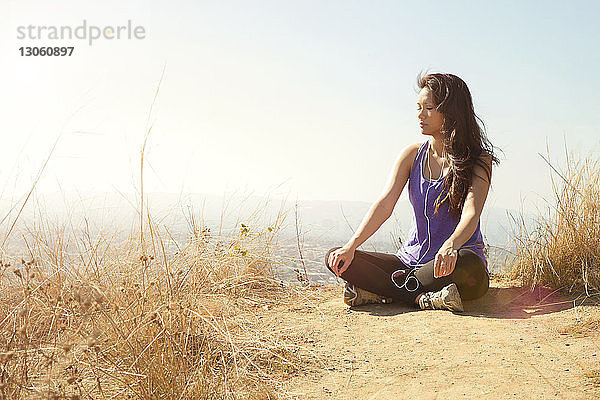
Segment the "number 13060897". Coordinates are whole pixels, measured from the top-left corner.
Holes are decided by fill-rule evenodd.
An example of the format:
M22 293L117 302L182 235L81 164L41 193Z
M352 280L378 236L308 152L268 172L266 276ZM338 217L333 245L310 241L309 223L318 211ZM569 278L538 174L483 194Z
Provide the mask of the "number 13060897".
M19 50L21 56L71 56L75 47L20 47Z

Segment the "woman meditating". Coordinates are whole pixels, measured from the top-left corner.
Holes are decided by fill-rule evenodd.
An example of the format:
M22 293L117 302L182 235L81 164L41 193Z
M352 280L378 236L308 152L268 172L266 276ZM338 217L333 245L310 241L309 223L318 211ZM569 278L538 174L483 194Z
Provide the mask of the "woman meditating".
M420 91L416 100L421 133L427 137L427 141L408 145L398 156L385 189L369 210L356 232L344 246L331 249L325 257L325 263L332 272L346 281L344 300L350 307L370 303L396 301L412 305L421 309L444 309L463 312L462 300L471 300L483 296L489 288L489 273L479 221L491 181L492 163L499 164L492 145L477 121L469 89L463 80L453 74L429 74L417 78ZM407 182L409 199L414 211L415 220L407 242L394 254L357 250L390 216Z

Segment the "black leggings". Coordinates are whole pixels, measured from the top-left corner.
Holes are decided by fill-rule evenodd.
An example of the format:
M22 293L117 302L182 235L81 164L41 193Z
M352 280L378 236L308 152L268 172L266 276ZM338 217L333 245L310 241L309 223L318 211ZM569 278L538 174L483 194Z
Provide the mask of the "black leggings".
M470 300L479 298L487 292L489 285L489 277L485 269L484 263L478 255L469 249L459 249L454 271L448 276L434 278L434 259L419 268L408 267L394 254L356 250L350 266L341 274L341 278L357 287L385 297L390 297L398 301L412 305L420 293L439 290L451 283L456 283L462 300ZM333 272L328 264L329 253L341 247L334 247L325 255L325 264L329 270ZM392 281L392 274L399 270L404 270L406 274L396 274Z

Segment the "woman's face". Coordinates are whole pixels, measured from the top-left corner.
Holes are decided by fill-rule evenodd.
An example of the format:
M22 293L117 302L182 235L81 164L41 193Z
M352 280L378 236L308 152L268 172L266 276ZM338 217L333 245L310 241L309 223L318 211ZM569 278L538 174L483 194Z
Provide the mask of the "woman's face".
M436 136L440 134L444 118L442 113L440 111L436 110L432 95L428 88L423 88L419 93L417 100L417 105L418 117L420 124L422 134Z

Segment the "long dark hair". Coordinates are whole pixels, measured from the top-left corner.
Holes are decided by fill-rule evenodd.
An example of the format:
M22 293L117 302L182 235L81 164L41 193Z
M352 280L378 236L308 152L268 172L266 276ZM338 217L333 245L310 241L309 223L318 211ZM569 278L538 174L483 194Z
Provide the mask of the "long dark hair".
M418 89L428 88L433 97L436 109L442 113L444 117L441 130L444 149L450 161L450 169L444 181L445 197L436 199L436 213L442 203L449 200L449 210L451 215L459 220L467 193L472 183L474 165L480 165L486 173L488 182L491 182L491 170L482 157L491 157L492 163L499 164L499 160L494 152L494 147L487 138L484 122L475 114L471 94L465 82L455 75L436 73L424 75L420 73L417 78Z

